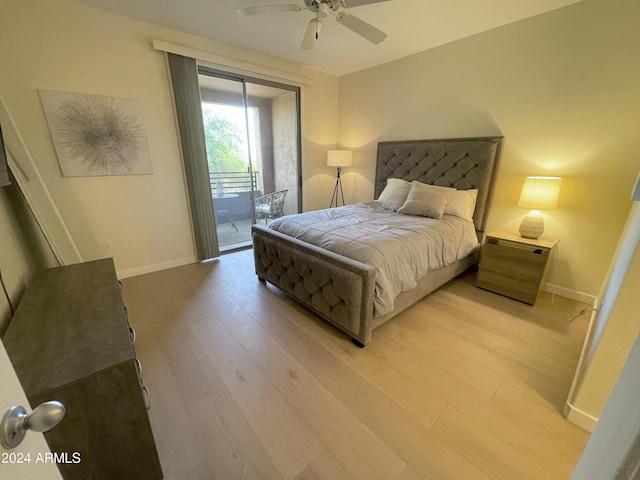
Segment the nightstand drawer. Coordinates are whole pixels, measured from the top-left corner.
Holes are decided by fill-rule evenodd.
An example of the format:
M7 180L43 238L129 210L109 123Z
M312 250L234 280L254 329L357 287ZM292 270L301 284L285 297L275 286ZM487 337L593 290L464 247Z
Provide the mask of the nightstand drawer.
M477 286L530 304L534 304L540 292L550 264L549 260L554 247L539 245L538 242L525 240L519 241L510 240L489 235L482 249L480 264L477 281Z

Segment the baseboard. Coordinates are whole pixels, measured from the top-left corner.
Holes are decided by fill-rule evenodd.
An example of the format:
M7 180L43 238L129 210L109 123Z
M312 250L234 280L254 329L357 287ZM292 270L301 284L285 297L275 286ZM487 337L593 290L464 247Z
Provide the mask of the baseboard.
M597 296L580 292L556 285L547 283L544 290L550 293L555 294L577 301L596 307L598 300Z
M196 263L196 257L184 257L186 258L177 259L155 264L124 270L117 271L117 277L121 279L141 275L189 264Z
M567 401L563 409L563 414L567 420L574 424L579 426L592 433L598 421L598 419L589 414L580 410L576 408Z

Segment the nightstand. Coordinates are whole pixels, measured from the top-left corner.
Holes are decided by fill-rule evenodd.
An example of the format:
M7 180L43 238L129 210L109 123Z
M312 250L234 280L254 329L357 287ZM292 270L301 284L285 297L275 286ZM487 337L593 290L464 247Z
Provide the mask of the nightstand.
M481 253L477 282L478 287L530 304L534 305L540 293L548 275L557 246L559 241L547 238L531 239L521 237L518 233L499 230L487 235Z

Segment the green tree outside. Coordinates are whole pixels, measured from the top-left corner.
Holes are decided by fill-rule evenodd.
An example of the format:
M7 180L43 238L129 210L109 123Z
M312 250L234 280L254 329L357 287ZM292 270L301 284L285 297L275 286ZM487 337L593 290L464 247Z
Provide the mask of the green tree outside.
M246 171L247 165L241 154L242 137L242 133L236 125L224 118L216 114L209 108L203 105L203 117L207 158L210 172L231 172Z

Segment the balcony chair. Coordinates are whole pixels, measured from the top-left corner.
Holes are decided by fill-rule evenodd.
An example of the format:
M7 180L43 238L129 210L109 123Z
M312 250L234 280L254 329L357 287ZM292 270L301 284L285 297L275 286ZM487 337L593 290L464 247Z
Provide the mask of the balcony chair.
M288 191L287 189L275 192L259 197L254 200L255 208L256 218L265 218L265 225L271 219L279 217L284 215L283 210L285 198Z

